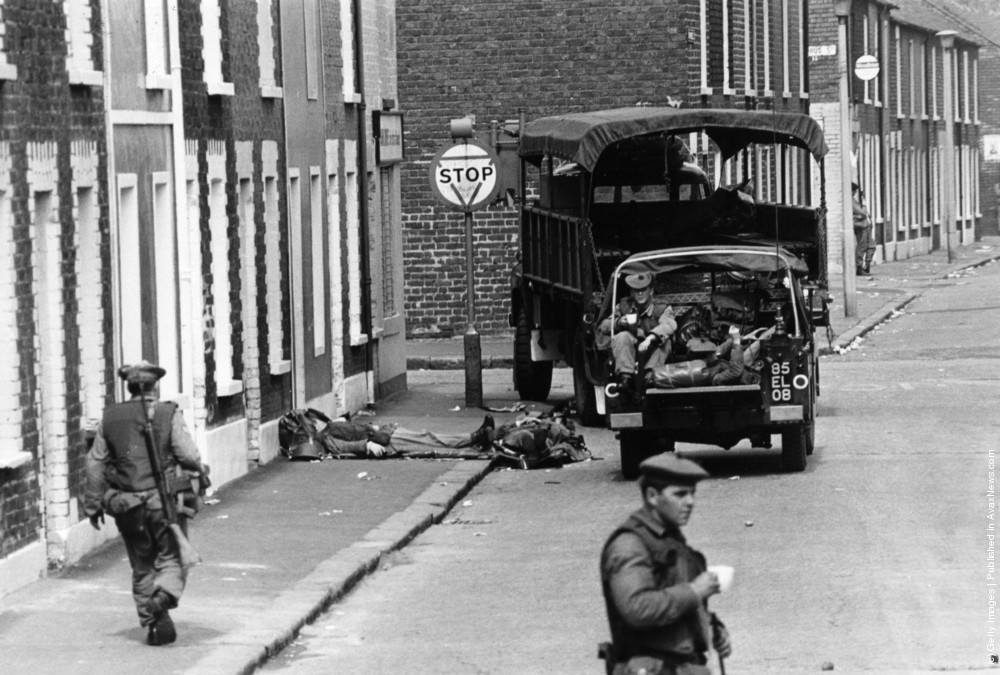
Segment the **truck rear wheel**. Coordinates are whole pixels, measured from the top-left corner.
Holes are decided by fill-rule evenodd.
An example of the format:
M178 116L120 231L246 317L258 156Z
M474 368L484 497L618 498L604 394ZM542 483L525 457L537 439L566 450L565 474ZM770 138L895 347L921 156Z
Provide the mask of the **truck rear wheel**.
M782 468L788 472L800 472L805 470L807 453L812 425L811 423L797 426L782 432Z
M575 402L581 424L590 427L604 427L604 417L597 412L597 403L593 384L589 382L584 371L585 366L581 359L573 366Z
M663 452L673 452L675 447L674 441L649 432L637 431L628 432L622 431L619 436L620 444L620 459L622 475L625 480L635 480L639 475L639 466L644 459Z
M514 339L514 386L522 400L546 401L551 388L553 361L532 362L531 357L531 328L523 307L518 313Z

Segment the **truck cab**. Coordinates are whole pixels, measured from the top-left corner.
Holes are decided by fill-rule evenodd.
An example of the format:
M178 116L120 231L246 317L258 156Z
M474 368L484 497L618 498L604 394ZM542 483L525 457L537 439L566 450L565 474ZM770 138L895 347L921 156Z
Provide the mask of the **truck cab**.
M818 373L813 332L827 322L826 236L822 184L825 144L819 126L805 114L762 111L658 108L623 108L540 118L524 125L520 138L521 173L520 261L512 276L511 324L514 328L514 384L523 399L544 400L549 393L553 363L561 359L573 368L576 407L583 424L609 426L619 434L623 475L634 478L639 462L647 455L672 448L676 441L716 444L727 449L745 437L755 444L769 445L772 433L781 436L785 468L801 471L812 448ZM739 334L737 349L763 355L743 365L740 381L716 384L672 378L670 374L693 366L678 335L663 373L638 372L638 391L621 393L608 336L600 328L623 294L623 277L638 270L654 275L658 302L670 304L676 318L701 316L697 337L722 344L732 325ZM811 194L818 176L819 195ZM776 366L777 380L766 370Z

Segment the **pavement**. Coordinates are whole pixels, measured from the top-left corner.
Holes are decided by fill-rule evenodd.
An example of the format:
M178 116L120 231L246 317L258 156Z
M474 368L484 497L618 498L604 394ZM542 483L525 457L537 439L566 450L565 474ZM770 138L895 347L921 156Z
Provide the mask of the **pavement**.
M492 468L487 460L338 460L304 463L278 459L215 491L190 527L190 539L206 562L192 569L182 606L172 612L180 637L172 646L146 647L130 595L130 571L121 541L115 539L73 566L0 598L0 650L3 673L95 673L121 672L248 673L294 639L299 629L337 601L421 532L441 520ZM941 250L906 260L875 265L872 278L857 280L857 315L844 316L842 279L835 275L830 281L832 296L830 340L820 340L827 355L850 349L870 330L909 304L929 287L965 269L1000 259L1000 237L986 237L982 241L953 250L952 262ZM391 421L410 428L447 432L469 432L481 423L483 411L465 408L462 384L418 386L379 402L370 421ZM407 341L409 369L462 368L463 339ZM510 367L510 335L481 337L484 369Z

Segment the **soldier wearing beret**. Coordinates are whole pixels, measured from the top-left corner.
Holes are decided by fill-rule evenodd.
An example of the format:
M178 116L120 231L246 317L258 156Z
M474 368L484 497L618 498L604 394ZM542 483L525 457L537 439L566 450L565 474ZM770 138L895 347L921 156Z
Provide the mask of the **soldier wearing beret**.
M106 512L114 517L126 548L132 569L133 595L141 625L147 628L147 642L151 645L169 644L176 639L176 632L168 610L176 607L185 587L186 571L180 561L179 548L166 519L146 445L145 428L147 416L151 422L161 467L172 484L172 492L191 488L190 478L185 484L182 468L206 477L208 471L186 426L183 415L174 402L158 402L158 381L165 373L164 369L144 361L118 369L119 375L126 383L131 400L107 407L86 460L85 511L95 529L99 529ZM181 528L186 531L186 515L194 515L191 509L182 505L177 512Z
M604 320L599 327L601 333L611 337L610 344L619 383L624 391L635 394L637 385L637 356L644 360L644 375L666 362L670 352L671 337L677 329L677 323L672 307L666 303L654 302L652 296L652 275L646 271L626 275L625 281L630 290L628 296L619 301L612 315Z
M642 504L608 539L601 554L601 578L613 643L611 658L615 664L613 672L617 675L645 672L649 675L663 675L708 673L706 653L711 644L723 658L731 652L728 632L719 620L707 610L707 599L721 590L715 573L706 571L705 557L687 544L681 529L689 520L694 505L697 482L709 475L697 464L667 452L647 459L640 464Z

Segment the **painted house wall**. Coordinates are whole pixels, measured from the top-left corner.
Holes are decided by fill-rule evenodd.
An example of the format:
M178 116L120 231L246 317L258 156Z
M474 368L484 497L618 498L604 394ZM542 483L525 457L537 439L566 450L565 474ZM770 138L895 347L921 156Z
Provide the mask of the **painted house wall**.
M379 335L351 341L371 327L363 274L373 256L392 268L401 287L401 248L379 249L385 239L363 238L362 180L353 181L353 206L347 178L374 149L368 112L343 94L341 17L344 4L304 0L295 6L314 8L323 21L315 35L316 77L298 83L299 63L284 55L282 14L288 7L278 0L66 1L2 0L0 8L0 262L0 319L17 329L0 336L0 595L73 561L117 533L111 522L98 533L80 516L85 452L105 406L125 395L114 371L123 362L143 357L169 368L161 387L164 397L177 401L218 487L278 456L277 419L294 404L321 405L329 414L355 410L379 394L374 386L404 370L401 338L394 344L396 374L375 368ZM365 6L365 61L377 77L368 94L384 108L383 95L394 98L394 55L391 0ZM306 219L298 219L299 261L293 259L288 180L294 169L307 180L302 196ZM309 125L316 135L286 143L286 119ZM301 339L296 346L294 308L304 307ZM29 54L7 46L38 45ZM370 125L359 131L350 114ZM349 286L355 303L342 302Z

